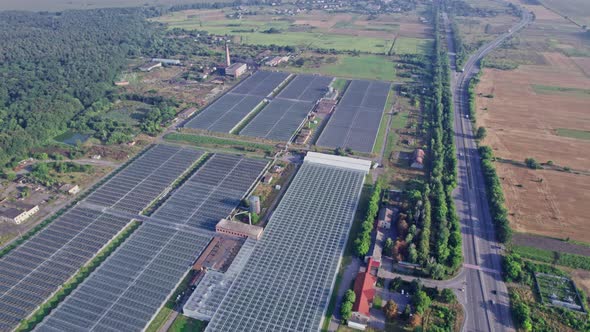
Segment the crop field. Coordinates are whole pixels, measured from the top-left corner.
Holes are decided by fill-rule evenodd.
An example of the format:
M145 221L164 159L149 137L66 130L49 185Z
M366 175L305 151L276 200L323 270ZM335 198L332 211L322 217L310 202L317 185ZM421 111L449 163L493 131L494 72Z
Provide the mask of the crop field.
M478 94L493 94L495 98L478 98L478 123L488 128L488 136L483 142L493 147L497 156L504 159L521 162L529 156L543 163L551 160L556 166L572 168L573 173L553 169L533 170L509 163L497 163L499 174L504 180L504 189L514 228L518 231L588 241L590 229L585 221L590 209L584 202L589 198L590 186L590 158L583 151L590 151L590 142L583 137L590 125L590 119L587 114L590 95L564 93L557 89L546 89L541 93L534 92L533 84L555 86L571 89L582 89L590 85L590 79L578 71L548 65L544 66L522 66L513 71L486 70L478 87Z
M503 47L493 52L486 59L486 63L491 63L499 64L508 68L514 68L520 64L572 66L578 71L583 71L590 76L590 45L588 38L580 27L542 6L524 5L528 10L534 11L536 18L534 23L529 26L515 37L505 43ZM568 57L563 63L564 58L559 55L564 55Z
M556 131L557 135L567 137L578 139L590 140L590 131L572 129L562 128L557 128Z
M477 98L478 124L488 128L488 134L483 143L492 147L495 153L503 161L495 163L502 181L512 227L517 231L559 238L568 238L586 243L590 237L590 226L587 222L590 206L586 203L590 197L590 157L582 151L590 151L590 143L587 139L590 119L588 115L590 76L582 70L580 64L588 64L589 58L578 55L587 51L579 35L578 27L543 7L529 5L528 8L535 11L538 19L519 36L517 45L499 51L501 55L515 54L528 55L535 62L528 64L519 63L518 69L507 71L486 68L476 92L481 96ZM523 165L524 159L531 157L542 163L552 162L541 170L532 170ZM577 57L568 57L574 53ZM488 94L494 98L485 98Z
M397 53L422 53L428 50L430 41L430 26L419 21L417 16L383 15L374 20L368 20L367 15L346 14L340 13L336 14L319 11L315 11L290 17L279 16L270 12L265 12L239 19L229 19L225 16L233 11L227 9L222 10L189 10L167 14L156 19L158 22L167 23L170 28L176 28L204 30L214 34L227 35L234 35L239 43L255 45L268 45L297 46L303 48L317 48L343 50L356 50L373 53L385 54L391 49L392 43L396 39L396 45L393 50ZM268 29L273 29L273 33L269 33Z
M583 0L540 0L544 5L556 11L562 15L567 16L571 18L577 23L583 25L590 25L590 2Z

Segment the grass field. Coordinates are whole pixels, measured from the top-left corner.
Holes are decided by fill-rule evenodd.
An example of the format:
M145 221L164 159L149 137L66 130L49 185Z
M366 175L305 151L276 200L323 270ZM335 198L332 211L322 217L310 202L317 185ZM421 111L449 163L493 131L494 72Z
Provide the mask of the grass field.
M201 332L205 330L206 325L204 322L197 320L191 318L183 315L178 315L168 330L168 332Z
M202 136L189 134L171 133L164 136L167 141L189 144L201 147L232 149L238 152L259 152L267 154L271 154L274 150L274 146L258 143L241 141L230 139L207 136Z
M302 67L288 67L289 71L301 73L319 73L325 75L348 78L369 79L392 81L396 80L394 63L387 56L375 55L364 55L360 56L342 55L338 55L335 63L321 64L306 64Z
M585 96L590 97L590 89L586 89L566 87L554 86L543 85L533 84L532 87L535 93L542 94L562 93L569 94L577 96Z
M577 269L590 270L590 257L574 254L557 252L549 250L545 250L527 246L515 246L512 247L512 252L519 254L521 257L546 263L564 266Z
M296 46L307 49L333 49L341 51L358 51L381 54L389 53L394 39L396 39L394 50L397 54L408 54L425 53L429 51L432 40L426 39L429 26L418 23L417 17L410 18L391 15L381 15L378 20L369 20L365 15L342 13L331 13L323 11L313 11L309 13L301 13L291 17L278 16L271 12L260 9L255 15L240 19L229 19L225 16L231 11L221 10L191 10L169 13L154 20L168 25L169 28L181 28L189 30L203 30L214 34L235 36L235 42L252 45L267 45ZM267 33L270 28L275 29L275 33Z
M151 105L139 102L131 101L124 101L119 104L115 106L112 110L108 111L105 116L110 119L127 124L131 126L135 126L139 125L139 123L152 108Z
M389 119L387 114L391 112L393 106L395 91L390 89L387 99L381 121L373 150L373 153L379 154L383 147L385 139L385 135L387 132L387 127Z
M146 329L146 332L158 332L159 330L164 324L167 320L169 316L172 312L172 309L165 307L163 307L154 318L150 324Z
M393 49L394 53L399 54L429 54L433 46L433 39L410 38L406 37L401 37L396 39L395 44Z
M561 128L557 128L556 131L559 136L561 136L578 139L585 140L590 140L590 131L579 130L573 129Z

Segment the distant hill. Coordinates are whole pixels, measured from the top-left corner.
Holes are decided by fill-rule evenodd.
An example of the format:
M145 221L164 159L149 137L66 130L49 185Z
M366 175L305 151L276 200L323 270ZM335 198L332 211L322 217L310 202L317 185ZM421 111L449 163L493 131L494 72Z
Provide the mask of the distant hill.
M0 3L0 11L5 10L49 11L59 11L71 9L86 9L134 7L145 6L169 6L202 3L226 3L235 2L232 0L2 0Z

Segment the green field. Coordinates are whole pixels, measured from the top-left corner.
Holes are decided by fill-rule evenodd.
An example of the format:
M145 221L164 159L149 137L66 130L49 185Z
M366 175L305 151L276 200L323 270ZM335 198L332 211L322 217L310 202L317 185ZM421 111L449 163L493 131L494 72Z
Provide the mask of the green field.
M547 250L526 246L518 246L516 245L512 247L512 252L515 253L524 258L546 263L570 267L570 268L590 270L590 257L574 254Z
M396 39L395 44L393 49L394 53L399 54L427 54L431 53L433 45L433 40L429 39L411 38L405 37L401 37Z
M392 110L394 99L394 94L395 94L394 90L390 90L387 99L382 117L375 144L373 149L373 153L380 154L385 140L385 135L387 132L388 118L387 114Z
M140 122L145 116L153 107L151 105L139 102L133 101L123 101L122 103L118 104L105 114L105 117L113 120L127 124L131 126L137 126Z
M204 322L182 315L178 315L168 330L168 332L199 332L204 331L206 325Z
M560 93L569 94L573 95L580 96L590 97L590 89L572 88L567 87L551 86L532 84L531 86L534 92L540 94L551 94Z
M197 17L188 17L182 13L174 13L156 19L158 22L167 23L170 29L179 28L190 30L201 30L220 35L233 35L238 37L240 43L252 45L266 45L295 46L303 48L310 48L333 49L343 51L351 51L356 50L365 52L385 54L390 50L393 40L367 37L357 38L349 35L333 34L322 32L318 29L312 29L308 31L287 31L292 27L292 23L288 19L269 21L243 20L201 20ZM401 43L399 52L404 52L421 49L420 44L409 37L409 40ZM280 33L265 33L269 28L279 29Z
M567 93L571 94L575 94L583 96L590 96L590 89L572 88L568 87L552 86L532 84L531 86L536 93L543 94Z
M590 140L590 131L579 130L573 129L561 128L559 128L555 130L559 136L561 136L578 139L585 140Z
M175 133L171 133L164 136L164 139L168 141L193 145L201 147L218 148L230 150L235 150L238 152L260 152L269 155L273 153L274 146L260 143L241 141L230 139L207 136L202 136L190 134Z
M304 73L318 73L326 75L348 78L371 79L391 81L396 80L394 64L388 57L377 55L364 55L358 56L344 55L340 55L335 63L323 64L318 67L317 66L289 67L289 71Z

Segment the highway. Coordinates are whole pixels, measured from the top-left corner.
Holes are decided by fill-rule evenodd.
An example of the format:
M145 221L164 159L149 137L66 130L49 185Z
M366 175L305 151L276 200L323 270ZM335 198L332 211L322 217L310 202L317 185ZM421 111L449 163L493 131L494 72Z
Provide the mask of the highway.
M462 226L465 283L464 292L458 292L460 302L464 305L465 313L464 331L514 331L509 308L509 296L501 275L501 246L496 242L494 225L490 213L486 197L484 180L480 165L480 159L473 133L471 121L468 117L469 111L468 89L470 81L478 72L481 59L513 34L522 29L532 21L532 15L523 9L520 22L493 41L483 46L465 62L462 73L456 69L455 48L447 15L443 12L443 23L446 29L450 64L453 71L452 82L455 140L458 162L458 186L453 195Z

